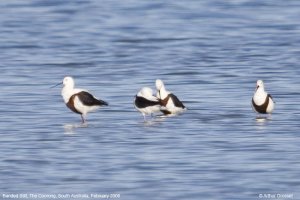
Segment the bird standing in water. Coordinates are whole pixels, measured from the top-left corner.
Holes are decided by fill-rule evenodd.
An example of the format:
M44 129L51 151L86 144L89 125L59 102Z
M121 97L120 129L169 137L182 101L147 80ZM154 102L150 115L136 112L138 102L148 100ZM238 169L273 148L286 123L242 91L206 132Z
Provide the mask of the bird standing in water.
M257 80L256 89L252 99L252 106L254 110L258 113L265 114L270 114L273 112L275 103L273 100L272 96L266 92L264 88L264 84L262 80Z
M86 90L82 89L74 88L75 87L75 83L73 78L69 76L68 76L64 78L62 83L57 84L56 86L62 84L63 84L63 88L62 89L61 94L67 107L74 112L81 115L82 123L86 123L86 117L87 113L95 110L102 106L106 106L109 104L103 100L97 99Z
M151 114L151 115L156 112L160 112L160 108L161 108L160 104L159 99L154 96L153 95L152 89L148 87L143 87L138 93L135 97L135 99L134 104L136 109L141 112L144 117L145 122L146 120L146 116L147 114Z
M164 84L162 80L158 79L156 80L157 98L160 99L161 106L163 106L160 111L167 115L168 114L176 114L185 110L186 110L186 108L180 100L172 93L166 90Z

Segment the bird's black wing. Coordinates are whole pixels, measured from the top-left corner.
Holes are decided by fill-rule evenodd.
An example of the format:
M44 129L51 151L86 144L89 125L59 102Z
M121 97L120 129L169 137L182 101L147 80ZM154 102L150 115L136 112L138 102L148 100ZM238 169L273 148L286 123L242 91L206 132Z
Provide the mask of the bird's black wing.
M275 103L274 99L273 98L269 93L268 96L270 98L271 98L274 103Z
M173 102L176 107L178 107L185 108L185 107L181 101L176 97L178 96L175 96L175 95L171 93L170 95L169 93L169 95Z
M150 106L160 105L159 101L155 101L149 100L145 98L140 96L136 96L135 99L135 105L139 108L144 108Z
M108 103L102 100L101 100L94 98L94 96L89 93L85 91L82 91L76 94L81 102L85 105L88 106L102 106L106 105L107 107Z
M252 104L255 110L259 113L265 114L267 113L267 109L269 102L269 96L268 94L263 104L261 105L256 105L256 102L255 104L253 97L252 100Z

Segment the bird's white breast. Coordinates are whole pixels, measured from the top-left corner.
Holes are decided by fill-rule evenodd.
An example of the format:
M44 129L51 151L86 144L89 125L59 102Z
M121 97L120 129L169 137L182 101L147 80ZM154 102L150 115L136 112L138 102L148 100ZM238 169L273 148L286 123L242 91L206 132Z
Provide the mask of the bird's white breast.
M265 102L267 95L267 93L265 91L261 90L257 90L254 95L253 98L254 101L256 105L261 105Z
M96 109L100 107L98 106L87 106L83 104L80 100L78 96L75 96L74 101L74 107L84 115L85 115L89 112L96 110Z
M74 88L76 89L66 87L65 86L62 90L61 94L63 98L65 103L69 103L68 102L72 95L76 94L82 91L87 91L83 89L78 89Z

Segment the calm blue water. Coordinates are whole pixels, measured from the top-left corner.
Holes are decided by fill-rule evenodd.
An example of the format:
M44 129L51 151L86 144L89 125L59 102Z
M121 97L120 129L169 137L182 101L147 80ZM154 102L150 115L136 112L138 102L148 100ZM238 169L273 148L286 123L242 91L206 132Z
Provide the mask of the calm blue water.
M300 1L222 0L186 1L172 0L160 1L98 1L22 0L16 1L0 1L0 83L1 87L0 100L0 186L1 198L6 194L120 194L120 199L128 200L149 199L190 199L222 200L261 199L259 195L291 194L294 199L300 199L300 137L299 133L300 71ZM146 86L153 87L156 78L164 79L167 89L175 93L188 107L188 111L178 117L160 118L144 123L143 116L133 108L133 98L140 88ZM80 117L66 108L60 95L61 88L48 89L67 75L73 75L78 87L88 89L97 97L109 102L110 106L88 115L88 127L80 127ZM274 114L265 120L256 120L257 115L252 111L250 104L257 79L264 79L267 90L277 102Z

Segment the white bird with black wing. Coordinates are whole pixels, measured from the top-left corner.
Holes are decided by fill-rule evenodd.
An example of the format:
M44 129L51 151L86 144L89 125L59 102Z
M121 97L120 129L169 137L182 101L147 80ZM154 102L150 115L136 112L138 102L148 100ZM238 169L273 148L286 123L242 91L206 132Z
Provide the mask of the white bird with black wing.
M162 80L158 79L156 81L157 97L159 100L162 107L160 111L167 115L168 114L176 114L184 111L186 108L180 100L172 93L166 90L164 84Z
M265 91L264 84L262 80L258 80L256 85L256 89L252 99L252 106L253 108L257 113L268 114L272 113L274 109L275 103L273 100L272 96Z
M64 78L62 83L59 84L63 84L63 88L61 92L61 94L67 107L74 112L81 115L82 120L82 124L86 122L86 117L87 113L95 110L102 106L106 106L109 104L103 100L97 99L86 90L82 89L74 88L75 87L75 83L73 78L69 76L68 76Z
M154 96L153 97L153 92L151 88L147 87L143 87L137 94L135 97L135 99L134 104L136 109L140 112L141 112L144 117L145 122L146 120L146 115L150 114L152 115L153 113L160 112L160 108L161 108L160 104L159 99Z

